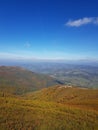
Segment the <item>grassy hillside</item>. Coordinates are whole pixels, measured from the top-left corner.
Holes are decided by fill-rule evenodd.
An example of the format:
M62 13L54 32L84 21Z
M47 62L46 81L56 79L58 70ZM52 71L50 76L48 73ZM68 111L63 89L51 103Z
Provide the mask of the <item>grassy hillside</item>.
M0 130L97 130L98 128L98 111L96 110L90 109L88 110L81 108L70 106L72 105L58 103L54 102L34 100L28 99L28 100L17 97L7 96L5 97L1 96L0 99Z
M39 91L23 95L13 95L9 93L0 92L0 130L98 130L98 90L85 89L75 88L71 88L64 86L57 86L55 87L47 88Z
M56 102L58 103L65 104L78 107L81 108L81 107L86 109L90 108L88 109L98 110L98 89L90 89L75 87L60 85L61 86L50 87L52 88L46 88L36 92L27 94L26 97L28 99L38 100L40 101L44 100L42 101Z
M1 66L0 69L0 90L5 92L5 91L9 92L8 91L13 93L20 94L35 90L38 90L45 87L50 87L48 86L59 84L59 81L56 80L48 76L41 74L37 74L27 70L23 68L17 67L9 67Z

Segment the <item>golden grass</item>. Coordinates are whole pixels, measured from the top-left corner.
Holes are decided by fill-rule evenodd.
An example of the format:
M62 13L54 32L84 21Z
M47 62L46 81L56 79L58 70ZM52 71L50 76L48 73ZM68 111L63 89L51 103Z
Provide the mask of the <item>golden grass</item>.
M77 88L59 88L59 86L58 86L50 88L41 90L33 93L27 94L23 96L18 96L6 93L6 95L1 93L0 94L0 130L98 130L98 90L81 89Z

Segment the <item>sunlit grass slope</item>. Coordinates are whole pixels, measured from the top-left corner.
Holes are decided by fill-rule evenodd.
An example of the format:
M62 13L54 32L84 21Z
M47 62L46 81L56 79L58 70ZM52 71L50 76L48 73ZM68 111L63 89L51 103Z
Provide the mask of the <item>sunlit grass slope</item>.
M98 89L92 89L82 88L69 86L61 85L63 86L59 85L61 86L57 86L43 89L39 91L32 93L27 94L27 98L29 99L29 98L34 100L38 100L42 101L40 100L55 102L63 104L67 104L73 106L81 107L82 108L89 109L98 110Z
M64 86L55 86L57 87L53 87L45 89L35 92L23 95L13 95L12 93L8 93L0 92L0 130L98 130L98 90L85 89L77 88L71 88Z
M34 100L28 100L17 97L5 96L1 95L0 100L0 130L98 130L98 111L90 110L92 109L88 110L82 109L67 105L66 103L66 105L54 102Z

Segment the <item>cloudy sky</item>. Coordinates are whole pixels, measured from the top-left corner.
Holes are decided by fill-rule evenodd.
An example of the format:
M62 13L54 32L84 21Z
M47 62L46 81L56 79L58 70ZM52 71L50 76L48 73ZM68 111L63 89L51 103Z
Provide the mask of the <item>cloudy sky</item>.
M68 59L74 60L79 59L98 59L98 0L0 0L0 59Z

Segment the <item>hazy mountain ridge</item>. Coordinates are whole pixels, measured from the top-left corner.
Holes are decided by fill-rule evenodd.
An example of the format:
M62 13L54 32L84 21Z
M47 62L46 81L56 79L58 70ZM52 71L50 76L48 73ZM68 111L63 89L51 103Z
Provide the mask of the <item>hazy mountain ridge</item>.
M15 65L20 66L24 68L33 72L34 74L34 72L42 75L43 74L48 75L50 77L54 78L58 83L68 85L84 87L94 88L98 88L98 65L93 63L94 64L78 64L80 63L75 64L69 63L71 64L66 63L47 62L34 62L26 63L20 62L22 63L15 63ZM12 64L14 64L13 62Z
M31 91L38 90L42 88L47 87L58 84L60 84L60 82L55 79L52 78L48 76L43 74L39 74L32 72L29 70L19 67L16 67L12 66L14 67L5 66L1 66L0 69L0 89L2 89L2 92L4 88L4 92L6 88L7 90L7 87L11 89L8 89L9 92L10 90L16 93L17 94L19 94Z

